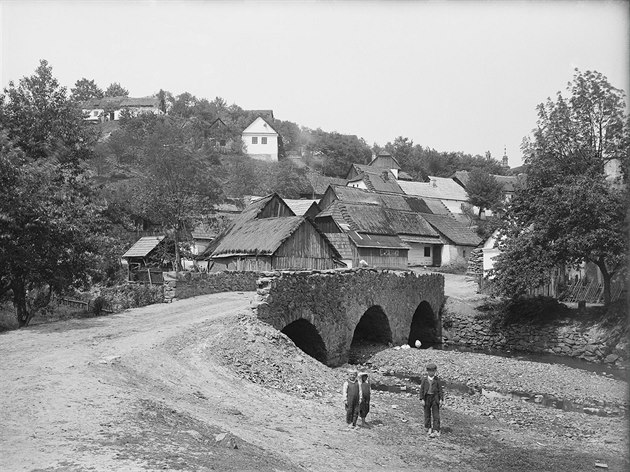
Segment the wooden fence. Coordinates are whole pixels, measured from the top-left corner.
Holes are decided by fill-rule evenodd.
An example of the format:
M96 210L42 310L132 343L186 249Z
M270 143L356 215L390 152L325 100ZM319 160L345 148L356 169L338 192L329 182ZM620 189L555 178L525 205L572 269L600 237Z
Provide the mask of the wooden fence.
M62 305L81 310L88 312L94 307L94 301L84 301L63 297L55 297L54 300L58 305ZM111 314L114 311L106 307L106 304L105 307L101 308L102 312Z
M161 269L157 269L143 268L145 269L133 270L129 272L128 281L134 283L142 283L152 285L160 285L164 283L163 276L163 272Z

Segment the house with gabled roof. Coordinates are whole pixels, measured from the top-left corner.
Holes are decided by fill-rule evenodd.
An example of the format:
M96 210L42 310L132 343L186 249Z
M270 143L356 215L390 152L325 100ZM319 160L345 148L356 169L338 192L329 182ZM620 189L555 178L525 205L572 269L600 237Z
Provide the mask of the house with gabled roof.
M403 192L391 170L381 170L378 172L365 172L347 181L347 186L369 190L373 192L382 192L403 194Z
M271 194L250 204L234 219L229 227L206 249L200 258L212 261L212 270L235 270L256 271L313 269L324 270L343 266L341 255L321 231L304 216L297 216L278 194Z
M422 214L422 216L439 234L443 244L440 255L441 265L445 265L459 263L466 263L473 249L477 248L482 242L481 238L470 228L465 224L447 215Z
M438 234L418 213L387 208L381 202L369 203L352 203L335 200L315 218L315 222L326 234L344 232L349 236L356 249L355 265L360 260L364 260L372 267L405 267L409 264L420 265L435 265L434 257L442 243Z
M385 170L389 170L393 175L395 180L413 180L411 176L401 170L401 168L397 160L387 151L382 151L376 156L375 156L369 164L363 164L353 163L347 172L346 179L349 180L353 179L364 173L373 173L378 174Z
M104 121L115 121L119 120L124 110L135 116L146 113L159 114L163 113L159 106L159 99L155 96L135 98L131 97L120 96L114 97L93 98L83 102L80 105L86 121L96 123Z
M469 206L467 193L462 187L451 178L446 178L434 176L429 176L429 182L421 182L399 181L398 184L406 195L421 197L427 202L429 200L439 201L442 205L446 207L453 217L463 223L468 221L463 209Z
M246 149L246 154L255 159L273 162L278 162L279 140L279 134L271 124L271 120L267 121L259 115L242 133L242 139Z

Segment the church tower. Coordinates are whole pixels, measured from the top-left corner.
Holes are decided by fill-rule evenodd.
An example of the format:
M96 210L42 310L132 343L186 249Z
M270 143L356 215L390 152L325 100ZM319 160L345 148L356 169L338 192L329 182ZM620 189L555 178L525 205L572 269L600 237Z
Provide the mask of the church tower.
M504 148L504 154L502 158L502 166L506 168L508 168L509 167L508 162L508 157L507 155L505 145Z

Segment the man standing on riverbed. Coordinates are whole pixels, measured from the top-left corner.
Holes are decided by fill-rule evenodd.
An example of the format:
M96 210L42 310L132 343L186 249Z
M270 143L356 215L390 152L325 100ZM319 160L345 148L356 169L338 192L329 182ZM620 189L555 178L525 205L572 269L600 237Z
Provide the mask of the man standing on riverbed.
M431 438L440 437L440 402L443 401L443 389L439 378L436 373L438 367L433 363L429 363L426 368L428 374L422 378L420 385L420 395L424 402L424 423L425 429Z
M360 386L357 380L357 376L358 374L356 370L349 371L348 380L344 382L342 392L345 403L346 415L346 421L349 426L356 429L356 424L359 414L359 409L361 397L361 391Z

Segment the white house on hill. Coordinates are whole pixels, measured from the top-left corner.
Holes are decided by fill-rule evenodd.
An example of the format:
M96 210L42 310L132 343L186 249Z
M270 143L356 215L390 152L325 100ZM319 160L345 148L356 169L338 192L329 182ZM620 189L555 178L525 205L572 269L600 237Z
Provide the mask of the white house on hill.
M259 116L242 132L242 138L246 148L246 153L251 157L256 159L275 162L278 161L278 139L279 135L269 123Z

